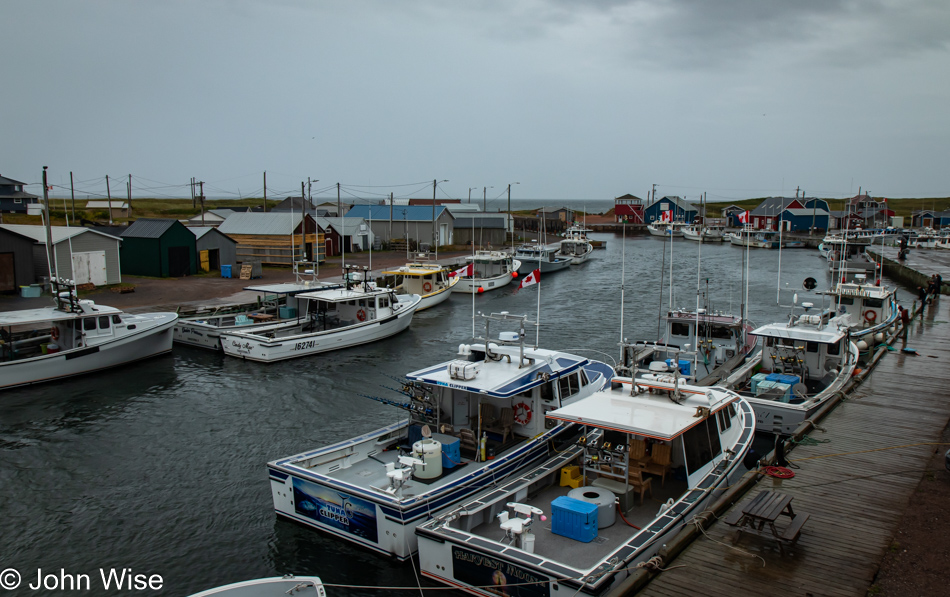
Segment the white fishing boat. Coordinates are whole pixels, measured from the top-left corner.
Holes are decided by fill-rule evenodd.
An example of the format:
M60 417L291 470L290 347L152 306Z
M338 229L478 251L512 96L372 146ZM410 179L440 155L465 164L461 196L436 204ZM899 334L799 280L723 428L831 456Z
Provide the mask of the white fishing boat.
M684 237L684 230L690 225L685 222L667 222L660 220L656 220L647 225L647 229L651 235L656 236L667 237L671 236L676 237Z
M490 489L417 526L420 568L424 576L475 595L609 595L641 564L649 560L686 525L708 508L746 471L743 461L754 437L755 419L749 403L733 392L719 388L688 386L668 375L614 379L610 389L547 413L549 421L574 424L580 431L574 442L540 464L504 479Z
M313 576L299 576L288 575L281 577L265 578L239 582L199 592L189 597L284 597L288 595L303 597L326 597L326 591L320 578Z
M575 433L568 426L545 418L545 413L582 399L605 387L613 373L609 365L564 352L524 345L525 317L504 313L485 316L485 336L459 346L456 359L409 373L399 399L365 396L407 411L409 417L377 430L335 444L267 463L276 513L378 552L405 560L418 550L413 528L448 507L554 456L562 439ZM517 326L516 331L503 331L492 337L492 324L499 328Z
M462 280L457 276L450 276L451 271L443 265L434 262L424 261L420 259L397 268L383 271L382 275L395 277L395 289L398 295L410 295L415 294L421 297L420 305L415 309L418 312L441 303L448 299L453 289Z
M565 238L560 243L557 253L557 257L570 259L572 265L577 265L588 260L593 252L594 248L588 237L591 230L581 226L575 225L568 228L564 234Z
M725 233L723 226L711 226L691 225L683 229L683 237L688 240L703 242L723 242Z
M771 249L778 249L780 245L779 240L779 232L770 230L754 230L752 231L744 231L737 236L734 236L729 240L732 245L743 247Z
M50 307L0 313L0 389L54 380L115 367L170 352L172 348L172 330L178 317L175 313L161 313L129 314L113 307L98 305L91 300L79 300L74 290L58 290L73 286L65 281L54 282L54 306Z
M214 350L222 350L220 336L223 331L253 332L258 329L278 323L298 322L305 308L297 298L298 294L326 288L340 288L340 284L325 284L320 282L314 273L316 269L308 269L299 273L297 267L302 264L294 263L294 269L296 276L295 282L248 286L243 290L261 293L261 297L257 303L244 305L222 305L197 309L193 314L186 317L180 317L174 328L174 342Z
M529 274L536 269L540 269L541 273L551 273L565 269L572 264L572 258L559 255L557 249L545 246L539 243L531 243L518 246L513 257L522 263L518 269L519 276Z
M759 431L788 435L816 412L843 387L853 374L859 357L858 347L850 339L848 330L852 325L850 314L836 315L833 311L811 314L813 303L803 302L805 312L799 316L790 315L788 323L771 323L751 332L762 339L763 345L756 357L750 359L726 380L726 384L748 399L756 412L756 426Z
M514 259L509 253L498 251L477 251L475 255L465 257L467 264L472 265L473 274L466 276L452 276L461 278L458 284L453 287L453 291L467 294L480 293L505 287L517 276L517 271L521 265L520 261Z
M757 348L757 337L750 334L754 326L737 316L716 311L680 309L668 312L662 319L665 323L665 335L657 342L621 343L621 357L616 369L620 375L633 376L639 371L670 371L675 367L688 383L704 386L713 385L726 378L752 355Z
M896 331L896 325L899 314L897 309L896 288L887 288L879 277L872 283L865 272L845 272L827 294L833 297L835 310L840 314L849 314L853 324L849 331L852 339L864 339L865 343L875 345L884 340L887 335Z
M397 295L393 289L380 289L358 272L351 272L356 267L346 266L345 284L338 288L298 294L295 298L304 305L297 321L286 323L278 323L260 327L248 332L230 330L221 332L221 345L226 355L262 362L270 362L312 355L381 340L400 332L408 327L421 300L420 295Z

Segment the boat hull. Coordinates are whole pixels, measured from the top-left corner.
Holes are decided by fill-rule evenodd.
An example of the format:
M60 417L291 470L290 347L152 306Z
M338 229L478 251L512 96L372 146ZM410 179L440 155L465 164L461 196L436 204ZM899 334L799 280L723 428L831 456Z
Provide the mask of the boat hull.
M56 380L103 370L154 357L172 351L173 328L177 320L177 313L157 313L141 316L135 321L136 331L109 341L57 353L37 356L31 358L0 363L0 389L4 389ZM148 327L140 320L145 316L152 322Z
M416 311L421 311L437 305L447 300L451 294L454 288L461 280L457 277L452 279L448 285L438 289L428 294L421 295L421 299Z
M315 333L308 333L273 339L263 339L259 336L240 333L221 333L221 343L225 354L247 360L262 362L271 362L306 356L350 347L383 339L405 330L410 324L418 302L384 319L368 321L342 328Z
M522 258L521 265L518 270L519 275L526 275L539 268L542 274L551 273L568 268L572 264L572 260L568 258L559 258L553 261L541 260L534 260Z
M275 322L262 323L237 326L217 326L198 320L180 320L174 326L173 336L174 342L181 344L218 351L222 350L220 337L222 333L235 332L253 333L254 329L273 326ZM297 319L292 320L282 320L289 325L296 325Z
M453 288L453 292L470 294L479 292L479 288L483 292L499 289L509 285L514 279L511 273L505 273L497 276L486 278L462 278L457 285Z

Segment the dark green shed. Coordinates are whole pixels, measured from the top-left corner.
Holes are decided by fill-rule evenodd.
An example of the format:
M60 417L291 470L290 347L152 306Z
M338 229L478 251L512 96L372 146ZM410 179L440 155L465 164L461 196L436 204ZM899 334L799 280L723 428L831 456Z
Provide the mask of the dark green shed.
M197 270L197 252L195 235L176 219L155 219L143 218L135 221L121 235L122 240L121 255L121 271L123 275L136 275L156 277L177 277L196 274Z

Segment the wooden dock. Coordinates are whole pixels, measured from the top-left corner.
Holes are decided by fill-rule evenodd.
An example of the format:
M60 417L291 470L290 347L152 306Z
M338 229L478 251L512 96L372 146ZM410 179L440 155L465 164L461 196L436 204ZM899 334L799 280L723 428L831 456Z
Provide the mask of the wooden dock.
M728 597L757 596L865 596L897 531L899 522L933 455L938 443L950 417L950 341L950 299L942 298L911 322L907 340L894 342L895 352L888 352L860 386L819 424L824 431L813 432L810 437L823 443L802 442L787 456L797 476L781 482L765 476L728 511L767 488L793 496L794 512L810 514L796 544L786 545L783 557L776 539L744 534L733 548L736 528L717 521L673 561L638 594L653 597L700 595ZM902 346L917 350L919 357L899 352Z

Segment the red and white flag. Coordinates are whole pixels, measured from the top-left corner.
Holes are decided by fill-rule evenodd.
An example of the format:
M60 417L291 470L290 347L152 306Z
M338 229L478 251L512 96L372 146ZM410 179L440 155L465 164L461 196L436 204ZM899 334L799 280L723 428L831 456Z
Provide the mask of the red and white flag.
M536 284L540 283L540 269L535 269L529 274L523 278L517 290Z
M670 222L670 224L673 220L673 214L672 210L668 210L663 212L662 213L661 218L661 222Z
M470 263L462 268L453 272L449 273L449 277L461 276L460 277L474 276L474 263Z
M740 222L744 224L748 224L750 221L750 214L749 210L746 210L738 214L738 218Z

